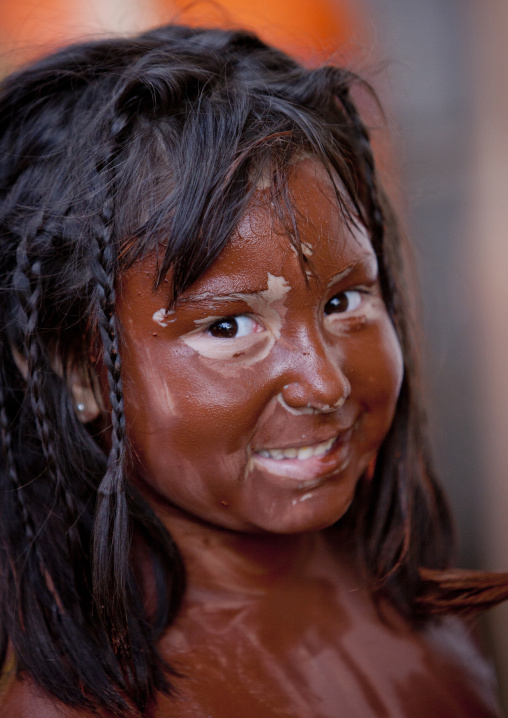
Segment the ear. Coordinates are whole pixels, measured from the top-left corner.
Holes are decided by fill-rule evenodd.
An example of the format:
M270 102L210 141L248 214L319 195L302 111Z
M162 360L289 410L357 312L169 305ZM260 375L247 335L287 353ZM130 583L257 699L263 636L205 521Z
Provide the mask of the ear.
M99 380L85 376L83 372L74 368L69 374L69 386L77 416L82 423L87 423L95 420L104 410L97 399ZM23 356L17 351L15 347L11 346L12 355L17 366L25 381L27 380L28 372L27 362ZM61 367L54 370L62 377Z
M82 423L86 423L96 420L102 412L101 406L99 404L93 385L94 381L73 370L69 377L69 386L78 418Z

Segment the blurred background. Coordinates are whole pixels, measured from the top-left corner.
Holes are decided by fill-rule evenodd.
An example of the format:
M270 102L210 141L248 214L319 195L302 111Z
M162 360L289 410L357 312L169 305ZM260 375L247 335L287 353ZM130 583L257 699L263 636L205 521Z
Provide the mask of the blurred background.
M438 471L449 492L456 516L460 543L460 565L508 571L508 409L508 325L503 312L508 309L508 53L508 4L503 0L275 0L225 0L187 4L179 0L0 0L0 74L49 49L84 37L113 32L136 32L171 19L202 24L216 23L254 28L263 38L314 64L333 56L364 74L374 84L386 109L391 140L387 146L387 131L378 132L385 176L407 230L416 246L425 332L424 351L432 434ZM502 700L508 708L508 609L508 605L489 612L486 635L497 664Z

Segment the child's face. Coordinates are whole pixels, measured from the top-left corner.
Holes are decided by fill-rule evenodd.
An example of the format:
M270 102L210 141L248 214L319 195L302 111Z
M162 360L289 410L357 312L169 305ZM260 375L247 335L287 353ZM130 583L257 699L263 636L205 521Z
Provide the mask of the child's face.
M364 231L348 232L337 210L331 186L320 165L307 158L297 165L290 185L299 214L299 229L309 261L308 285L288 239L275 229L266 191L260 190L229 244L208 272L184 293L174 313L165 313L168 289L152 292L155 259L144 260L126 272L119 294L118 315L123 328L123 369L126 418L137 480L149 485L162 500L203 520L231 529L285 533L316 530L338 521L351 503L358 479L381 444L391 424L402 377L402 352L379 291L376 257Z

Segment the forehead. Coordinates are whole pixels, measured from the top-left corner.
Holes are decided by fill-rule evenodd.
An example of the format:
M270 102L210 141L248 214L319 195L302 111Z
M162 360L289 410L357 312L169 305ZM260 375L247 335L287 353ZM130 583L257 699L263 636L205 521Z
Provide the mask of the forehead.
M308 270L325 284L342 269L355 264L376 265L376 257L365 228L348 225L345 221L337 200L335 189L323 166L312 158L304 158L295 165L290 175L289 184L292 209ZM267 273L277 276L292 274L303 276L296 252L288 234L289 222L282 224L272 204L269 188L262 186L256 192L252 201L229 242L214 265L197 280L189 290L191 294L203 292L217 293L223 290L224 277L228 278L229 292L254 291L265 288Z
M267 275L284 276L293 287L306 284L297 253L288 234L291 230L290 221L282 223L279 214L273 205L269 188L263 184L256 191L250 204L227 245L212 266L183 293L182 298L240 292L258 292L267 289ZM365 265L374 275L377 261L365 228L348 225L339 206L334 185L321 164L312 158L303 158L292 167L289 182L292 215L296 223L308 272L324 286L341 271L355 265ZM122 295L133 289L139 294L149 293L156 273L156 258L152 255L133 265L122 277ZM168 282L156 293L165 292L169 295Z

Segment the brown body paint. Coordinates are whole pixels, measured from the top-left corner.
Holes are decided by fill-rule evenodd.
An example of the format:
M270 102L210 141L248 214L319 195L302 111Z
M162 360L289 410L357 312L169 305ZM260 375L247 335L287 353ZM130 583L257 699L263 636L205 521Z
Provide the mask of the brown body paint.
M374 254L365 233L351 234L340 219L331 188L321 168L307 158L295 167L291 188L300 213L299 230L312 252L308 285L287 238L273 231L268 202L254 202L233 238L212 268L187 292L167 323L160 308L168 303L163 291L152 293L153 260L144 260L127 272L119 291L118 314L124 329L123 366L126 415L134 467L132 479L144 492L179 545L188 570L188 588L181 613L160 643L163 654L180 672L176 698L160 697L150 716L180 718L487 718L498 717L491 673L459 621L450 619L417 632L386 601L377 609L363 576L356 565L354 548L339 521L350 505L358 479L376 454L390 426L402 377L402 359L398 341L380 295ZM239 294L266 296L269 276L281 277L288 290L276 298L280 327L275 337L260 306L239 298ZM219 339L210 335L206 319L241 314L249 317L247 339ZM273 458L274 452L315 446L336 437L328 452L302 460ZM28 704L29 685L15 684L9 717L25 715L19 708ZM326 313L334 296L346 310ZM205 356L202 345L230 347ZM181 337L200 336L199 348ZM157 336L153 336L154 320L158 321ZM85 715L65 710L61 715Z

